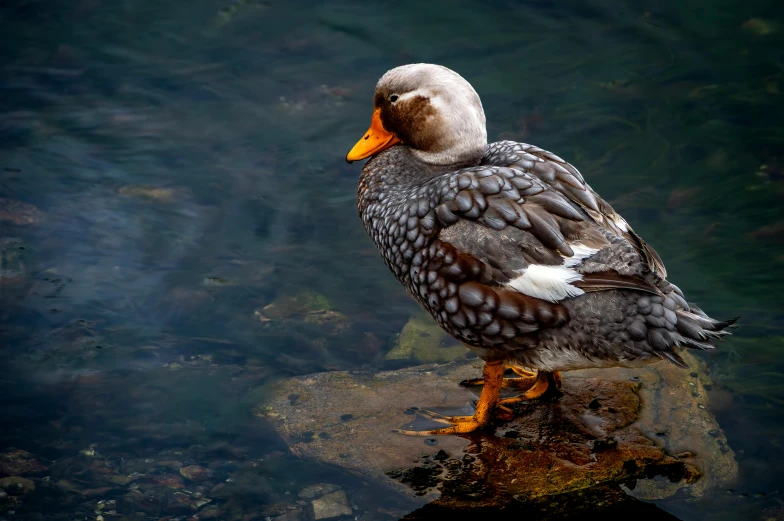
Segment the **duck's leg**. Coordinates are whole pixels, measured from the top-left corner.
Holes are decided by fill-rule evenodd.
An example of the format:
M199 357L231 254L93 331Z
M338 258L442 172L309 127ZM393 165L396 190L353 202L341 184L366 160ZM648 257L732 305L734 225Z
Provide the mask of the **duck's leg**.
M503 378L502 383L502 388L530 389L537 381L537 373L528 371L518 366L510 366L509 368L520 377L514 378ZM460 386L479 386L484 385L484 378L479 378L477 379L471 379L460 382Z
M410 435L423 436L469 433L482 428L490 424L495 410L500 398L500 392L503 380L504 368L503 362L487 362L483 369L483 377L484 385L473 416L462 416L448 417L415 408L414 411L425 417L438 421L453 424L449 427L424 431L399 430L395 429L394 432Z
M532 371L527 370L522 367L514 365L510 365L510 369L517 374L522 377L536 377L538 374L538 372Z
M525 392L518 396L504 399L499 401L498 405L502 406L523 401L535 399L547 396L560 396L561 378L560 374L557 370L552 372L539 370L535 384Z

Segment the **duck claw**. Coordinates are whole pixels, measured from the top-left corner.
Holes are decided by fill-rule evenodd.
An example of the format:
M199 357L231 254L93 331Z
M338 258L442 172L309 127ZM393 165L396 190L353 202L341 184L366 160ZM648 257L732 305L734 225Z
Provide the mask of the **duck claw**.
M449 434L467 434L481 429L490 425L490 422L482 422L471 416L469 421L461 422L446 428L437 429L422 431L396 429L392 429L392 432L405 435L416 436L451 435Z
M415 412L418 415L436 422L450 424L461 423L470 421L475 417L471 416L448 416L432 411L416 407L412 407L407 410Z
M484 385L474 414L470 416L447 416L417 407L412 407L407 410L436 422L450 425L449 427L420 431L393 429L393 432L406 435L423 436L457 434L469 433L486 427L492 424L493 415L497 412L504 370L502 362L486 363L483 372L483 379ZM513 412L507 408L501 407L501 412L505 418Z

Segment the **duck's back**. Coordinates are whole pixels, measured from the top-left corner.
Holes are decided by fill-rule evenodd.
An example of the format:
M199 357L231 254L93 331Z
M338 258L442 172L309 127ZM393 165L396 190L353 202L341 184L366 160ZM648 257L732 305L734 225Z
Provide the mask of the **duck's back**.
M373 158L363 170L358 197L360 216L395 276L449 333L471 346L485 360L508 359L532 368L551 370L607 365L626 365L664 358L680 364L675 346L710 348L709 339L719 337L728 323L714 321L686 303L679 290L665 280L666 272L658 255L587 185L578 171L557 156L533 146L508 141L491 144L480 164L448 172L417 161L404 146L392 147Z

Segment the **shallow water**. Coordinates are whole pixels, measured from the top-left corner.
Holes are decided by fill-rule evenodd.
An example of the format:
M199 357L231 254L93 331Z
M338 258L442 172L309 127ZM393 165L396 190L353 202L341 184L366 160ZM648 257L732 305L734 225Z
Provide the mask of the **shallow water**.
M490 138L532 142L570 161L664 258L672 281L713 317L743 316L740 329L714 352L704 355L714 381L712 405L741 466L738 487L695 502L675 497L656 504L683 520L761 519L782 514L784 406L784 278L784 102L784 12L772 2L547 2L386 3L242 0L148 1L15 1L0 6L2 77L0 103L0 299L2 448L21 447L52 463L52 483L66 479L84 491L96 471L57 464L92 449L111 461L141 462L171 453L214 468L220 477L246 476L219 501L232 503L232 516L265 516L307 484L322 481L343 485L360 516L381 519L389 506L348 475L289 457L272 429L250 413L264 398L262 385L287 376L327 370L390 367L383 357L416 307L389 274L357 219L354 196L360 164L346 165L344 155L368 125L375 81L389 67L415 61L437 62L457 70L473 84L484 101ZM254 311L285 298L315 294L317 307L333 309L344 321L338 329L262 324ZM95 500L42 494L35 501L0 517L66 519L91 513Z

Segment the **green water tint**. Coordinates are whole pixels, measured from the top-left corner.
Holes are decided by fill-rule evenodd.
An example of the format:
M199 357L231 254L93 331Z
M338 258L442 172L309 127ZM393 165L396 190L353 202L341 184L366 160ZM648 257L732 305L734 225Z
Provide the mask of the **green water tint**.
M258 460L261 471L216 471L225 480L237 472L252 483L223 493L235 516L252 509L268 512L314 481L338 482L370 517L389 518L406 513L400 505L380 515L381 502L346 475L276 455L281 442L249 412L264 398L261 386L287 376L334 369L379 369L416 364L416 357L386 359L417 307L389 274L358 221L353 201L360 164L346 165L342 157L369 124L374 83L389 67L426 60L452 67L473 83L484 103L490 138L532 142L570 161L664 258L672 280L713 317L742 316L736 334L704 357L713 375L712 407L741 463L739 486L694 503L670 499L660 505L683 519L758 519L777 515L777 491L784 478L776 462L784 456L781 407L784 268L784 135L782 128L784 17L770 2L668 2L660 5L608 2L421 4L230 2L96 2L12 2L0 8L5 37L0 43L4 95L0 99L0 331L4 361L0 376L4 423L1 446L23 448L48 460L68 461L93 444L112 472L121 472L120 459L144 461L164 451L180 451L197 463ZM58 511L57 491L39 485L38 505L48 514ZM95 499L69 499L67 510L92 514ZM261 320L258 313L284 301L294 310ZM52 478L90 487L71 478L83 468L75 463ZM197 449L219 441L231 449Z

